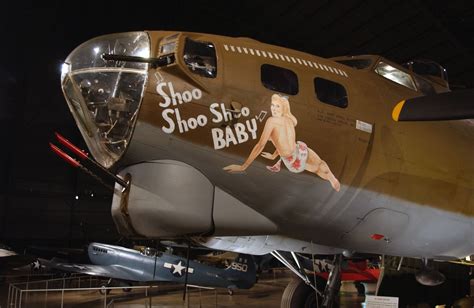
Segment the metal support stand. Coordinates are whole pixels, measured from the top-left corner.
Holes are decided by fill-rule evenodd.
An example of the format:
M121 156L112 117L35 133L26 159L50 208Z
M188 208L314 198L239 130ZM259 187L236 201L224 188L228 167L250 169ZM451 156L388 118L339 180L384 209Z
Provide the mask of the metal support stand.
M378 296L380 287L383 280L383 279L385 272L385 255L382 255L380 270L379 279L378 277L376 288L375 295Z
M7 299L7 305L10 306L10 300L12 288L12 286L10 283L9 285Z
M404 257L402 257L404 256L400 257L400 259L397 269L398 272L399 270L400 272L401 268L403 261Z
M61 308L65 307L64 306L64 294L65 284L65 280L63 277L63 284L61 294Z
M44 306L45 308L47 307L48 297L48 290L49 284L48 286L48 281L46 281L46 285L45 289L46 289L45 293Z

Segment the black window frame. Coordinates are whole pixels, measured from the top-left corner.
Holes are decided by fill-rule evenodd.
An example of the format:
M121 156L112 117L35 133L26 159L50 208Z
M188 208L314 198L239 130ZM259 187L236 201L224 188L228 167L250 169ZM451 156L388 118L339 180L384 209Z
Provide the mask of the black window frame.
M293 96L299 94L299 81L297 73L287 68L270 64L262 64L260 70L260 80L263 86L268 89L272 91L285 94ZM289 75L294 78L294 82L290 81L287 83Z
M337 60L334 62L337 62L346 66L351 67L358 70L362 70L370 68L373 64L373 63L372 59L366 58L356 58L352 59Z
M343 84L339 83L335 81L324 78L318 76L313 79L313 83L314 91L318 100L323 103L340 108L344 109L348 107L349 103L347 91ZM335 98L335 92L344 90L344 95L340 95L339 94L340 98ZM327 89L330 85L332 88L328 90ZM326 89L326 92L321 91L322 89Z
M183 60L188 70L192 73L201 77L213 79L217 77L218 70L217 66L218 66L217 54L215 45L213 42L196 40L186 37L185 40L183 52ZM195 51L195 55L188 57L190 51ZM208 54L204 54L209 52L210 49L212 52ZM201 54L196 53L197 49ZM205 44L208 49L204 48Z

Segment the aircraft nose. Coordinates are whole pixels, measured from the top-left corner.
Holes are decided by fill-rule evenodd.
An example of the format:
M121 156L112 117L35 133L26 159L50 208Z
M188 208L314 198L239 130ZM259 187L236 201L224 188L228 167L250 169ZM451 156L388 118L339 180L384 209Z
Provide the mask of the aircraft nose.
M129 32L102 36L90 40L77 47L66 59L62 69L61 80L63 92L69 107L90 151L96 160L105 167L110 167L122 156L129 142L143 95L147 77L148 63L133 62L129 61L104 60L103 54L128 56L148 58L150 54L150 41L147 32Z

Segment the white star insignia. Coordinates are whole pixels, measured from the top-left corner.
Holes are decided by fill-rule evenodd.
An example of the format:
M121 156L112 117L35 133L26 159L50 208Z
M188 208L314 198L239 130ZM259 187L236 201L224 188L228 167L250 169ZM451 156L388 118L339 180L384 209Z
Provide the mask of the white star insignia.
M177 274L180 276L184 275L183 274L183 270L187 269L185 268L187 267L182 265L182 261L178 261L180 262L178 264L174 264L166 262L162 265L166 268L170 269L172 274L174 275ZM191 274L193 273L194 269L190 267L188 269L188 273Z
M181 277L182 273L182 271L187 267L185 267L181 265L181 261L176 265L173 264L174 270L173 269L173 274L174 274L178 273Z
M33 269L38 270L36 269L40 269L41 265L39 261L40 260L37 260L33 262Z

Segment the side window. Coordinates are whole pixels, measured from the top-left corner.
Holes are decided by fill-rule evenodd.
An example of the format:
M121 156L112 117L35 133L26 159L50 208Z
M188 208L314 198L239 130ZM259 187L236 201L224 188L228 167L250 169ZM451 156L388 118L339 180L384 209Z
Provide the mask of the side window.
M346 108L348 105L347 92L343 85L340 84L333 81L317 77L314 80L314 87L317 97L321 102L332 105L342 108Z
M263 64L261 67L261 81L264 86L268 89L273 91L287 94L292 95L296 95L298 92L298 79L297 74L290 70L280 67L267 64Z
M351 59L347 60L337 60L336 62L349 66L356 69L363 69L367 68L371 66L372 62L370 59Z
M186 40L184 51L184 61L190 70L190 71L203 77L211 78L215 78L217 73L216 58L215 48L213 44L208 42L195 41L188 38Z
M431 84L423 79L419 77L414 75L415 76L412 76L418 89L424 94L427 95L436 94L436 92Z

